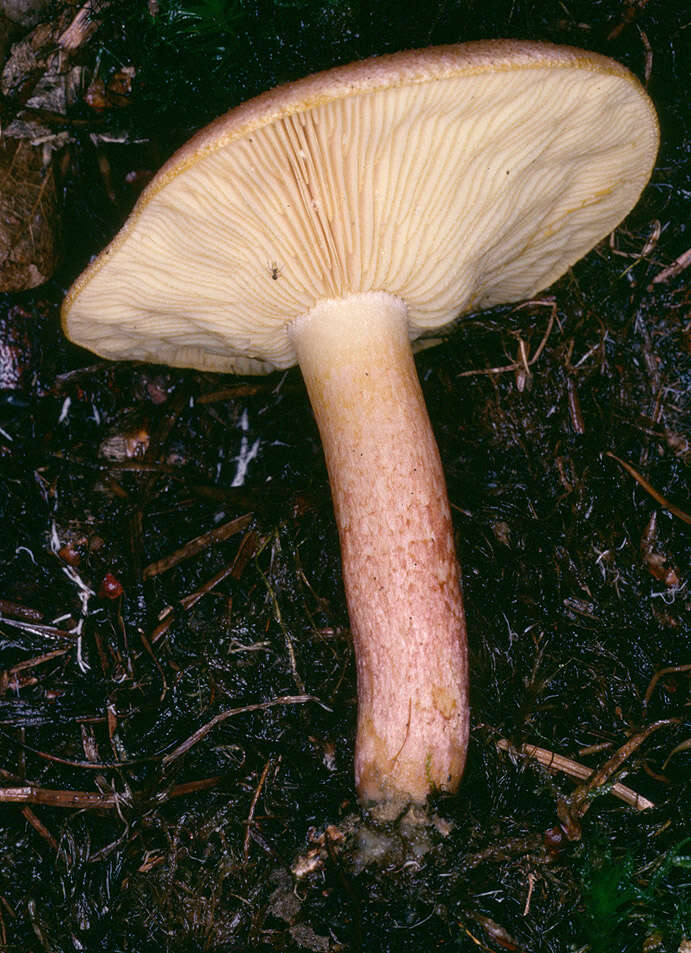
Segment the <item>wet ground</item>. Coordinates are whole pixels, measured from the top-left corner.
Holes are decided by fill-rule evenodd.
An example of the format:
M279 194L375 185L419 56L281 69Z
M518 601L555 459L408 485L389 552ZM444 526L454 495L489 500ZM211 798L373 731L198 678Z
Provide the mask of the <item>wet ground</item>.
M392 5L170 3L112 3L73 55L79 91L62 118L39 117L60 140L51 167L59 200L44 219L61 263L52 278L34 289L4 293L0 302L0 515L0 951L400 951L675 951L689 938L689 555L688 436L689 348L689 84L691 19L678 4L441 3L421 14ZM399 48L503 35L548 39L599 50L624 62L645 81L661 115L662 149L651 183L630 219L534 304L464 317L440 346L418 355L418 368L447 474L464 582L471 660L472 733L467 772L457 796L436 798L428 823L379 823L358 808L351 773L357 696L337 540L320 442L298 372L242 379L102 361L64 341L58 323L63 290L119 226L147 177L192 131L227 108L273 83L339 62ZM27 79L6 93L4 123L23 111ZM78 9L57 5L45 15L64 30ZM28 31L13 27L5 56Z

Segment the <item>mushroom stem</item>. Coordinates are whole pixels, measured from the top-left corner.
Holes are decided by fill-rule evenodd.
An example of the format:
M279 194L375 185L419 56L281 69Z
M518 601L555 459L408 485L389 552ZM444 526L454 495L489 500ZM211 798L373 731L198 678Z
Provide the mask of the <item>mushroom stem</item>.
M449 505L440 457L424 402L408 337L406 307L401 300L382 291L321 302L293 323L290 331L321 436L329 475L341 545L344 581L356 656L358 687L358 721L355 760L356 787L363 802L423 802L433 789L454 791L464 769L468 732L467 669L465 623Z

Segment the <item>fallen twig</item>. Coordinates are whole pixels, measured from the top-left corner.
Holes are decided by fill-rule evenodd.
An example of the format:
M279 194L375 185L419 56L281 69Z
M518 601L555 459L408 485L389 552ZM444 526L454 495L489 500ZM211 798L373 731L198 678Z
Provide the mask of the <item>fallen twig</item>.
M2 695L10 685L16 686L20 683L18 677L21 672L27 671L56 658L64 655L72 650L65 648L55 650L17 663L9 669L0 670L0 695Z
M243 384L195 396L195 403L201 405L247 397L256 395L266 388L264 384Z
M0 729L0 735L7 743L35 756L41 759L73 768L91 770L103 770L120 769L159 760L160 753L114 762L83 761L65 758L34 747L16 738ZM108 719L103 718L95 719L91 717L90 721L103 721ZM0 724L12 724L12 722L5 721ZM77 718L73 720L79 721L81 719Z
M532 305L538 305L551 308L551 313L545 333L533 356L526 363L525 359L511 364L497 367L471 370L460 372L457 376L462 377L486 374L494 374L510 372L532 366L540 357L546 345L552 330L556 315L556 303L552 300L526 302L514 310Z
M675 277L691 265L691 249L688 249L678 256L672 264L665 268L652 279L650 287L653 285L666 282Z
M32 784L0 788L0 803L30 804L79 810L91 810L95 809L108 810L114 809L125 800L125 796L116 792L110 793L56 789L51 789ZM220 776L216 776L179 784L153 798L156 802L166 801L171 798L183 796L213 787L220 781Z
M595 790L608 782L611 776L650 735L661 727L675 723L675 719L666 719L655 722L633 735L615 751L613 755L598 769L590 774L585 784L581 785L572 798L572 803L579 801L585 808L585 802ZM637 804L638 809L644 809ZM651 802L646 803L652 806Z
M77 641L78 637L77 633L73 630L67 630L61 629L56 626L23 621L8 618L0 614L0 623L19 629L40 637L56 639L65 639L73 642Z
M670 674L691 671L691 664L685 664L683 665L665 667L655 672L650 681L645 693L643 701L643 709L646 710L658 681L664 676Z
M58 44L61 48L72 52L80 48L100 26L100 22L97 18L97 14L103 12L108 5L108 0L87 0L78 11L74 18L58 39Z
M557 805L557 812L562 828L569 840L579 840L581 836L581 820L588 811L599 788L603 787L628 758L654 731L663 726L677 723L677 719L667 719L653 723L630 737L600 768L595 771L568 797L561 798ZM645 808L635 805L639 810ZM612 792L616 784L611 787Z
M42 622L44 617L43 613L38 610L4 599L0 598L0 617L4 616L8 616L29 622Z
M328 711L328 707L324 705L318 697L310 695L299 695L295 696L283 696L265 702L257 703L227 710L218 714L208 722L202 726L162 759L162 765L166 767L188 751L208 734L216 726L229 718L246 713L264 710L281 705L302 704L309 702L315 702Z
M142 574L145 580L169 570L183 561L194 556L210 546L225 540L246 528L252 519L252 514L244 514L193 539L171 554L147 566Z
M48 829L44 823L40 820L29 806L25 804L22 810L22 814L27 821L34 829L49 845L57 854L59 847L56 839Z
M196 590L181 599L179 604L187 611L202 598L228 577L238 579L249 561L255 554L262 540L255 531L250 531L243 538L233 561ZM159 616L160 621L151 634L150 641L151 645L155 644L167 631L173 623L175 616L173 606L167 606Z
M254 793L251 802L248 817L245 823L246 828L243 846L243 853L245 865L248 863L249 857L250 828L253 823L254 813L264 784L270 767L272 763L272 759L268 759L265 765Z
M595 776L596 772L587 766L546 749L525 743L519 747L515 747L506 739L501 739L496 742L497 749L534 759L550 770L559 771L582 781L587 781ZM615 783L610 789L610 793L638 810L646 810L655 806L653 802L638 794L630 788L620 783Z
M644 489L658 504L688 524L691 524L691 516L664 497L643 477L628 463L608 450L605 455L613 459L623 467Z

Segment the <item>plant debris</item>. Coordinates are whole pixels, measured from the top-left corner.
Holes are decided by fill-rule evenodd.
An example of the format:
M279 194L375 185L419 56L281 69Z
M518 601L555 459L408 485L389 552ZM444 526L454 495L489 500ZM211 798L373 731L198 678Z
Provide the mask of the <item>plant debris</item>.
M2 953L248 951L530 951L534 953L679 953L689 942L689 676L688 396L690 392L688 247L691 32L685 12L673 4L446 0L430 7L301 0L113 0L93 4L55 0L35 25L0 24L4 83L3 134L6 261L16 260L18 280L0 299L0 944ZM457 797L436 796L427 817L379 818L356 804L352 772L356 709L355 674L326 469L302 381L295 370L258 380L97 361L62 338L58 315L65 288L117 230L150 176L191 133L231 106L281 81L371 54L507 34L592 48L624 62L645 81L662 118L663 146L651 184L627 221L537 301L462 318L444 342L417 355L420 377L445 466L464 580L472 679L472 731L467 770Z

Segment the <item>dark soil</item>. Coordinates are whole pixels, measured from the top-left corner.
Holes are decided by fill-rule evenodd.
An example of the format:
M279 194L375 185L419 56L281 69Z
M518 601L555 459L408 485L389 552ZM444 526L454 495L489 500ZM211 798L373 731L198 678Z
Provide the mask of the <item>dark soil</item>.
M228 951L528 951L677 952L691 938L689 801L689 553L688 436L690 270L663 271L688 251L691 18L683 3L440 0L424 8L396 3L113 0L75 55L84 90L52 130L67 132L58 159L61 223L55 235L63 264L48 284L0 297L0 892L0 951ZM407 47L508 35L552 40L606 52L645 78L662 120L662 150L651 183L628 221L534 304L464 317L442 345L418 356L419 371L447 474L463 573L471 656L473 725L467 771L458 795L436 799L430 825L381 824L358 809L351 772L357 695L337 539L319 438L298 371L264 378L230 378L142 365L107 364L64 341L58 315L65 288L122 223L145 180L190 133L224 110L275 83L341 62ZM522 745L534 746L595 771L589 783L527 757ZM44 17L72 19L78 8L55 2ZM25 104L6 100L4 123ZM617 781L636 793L621 801Z

